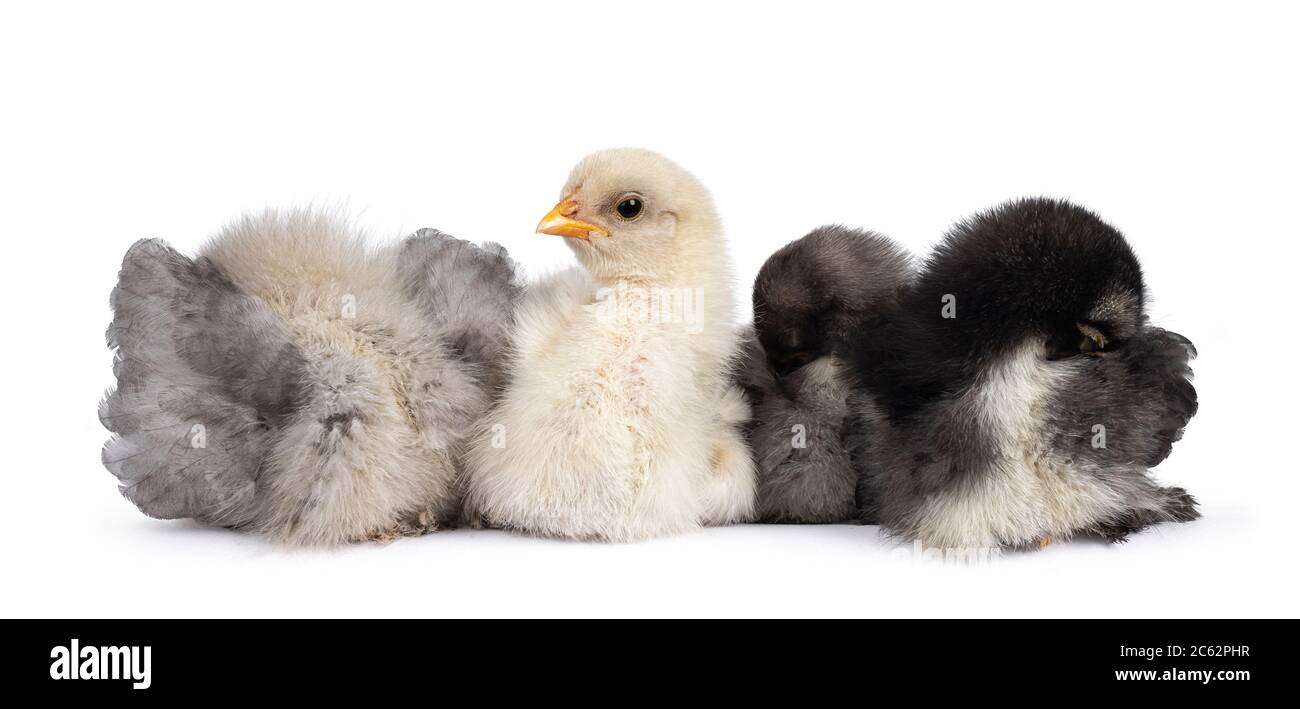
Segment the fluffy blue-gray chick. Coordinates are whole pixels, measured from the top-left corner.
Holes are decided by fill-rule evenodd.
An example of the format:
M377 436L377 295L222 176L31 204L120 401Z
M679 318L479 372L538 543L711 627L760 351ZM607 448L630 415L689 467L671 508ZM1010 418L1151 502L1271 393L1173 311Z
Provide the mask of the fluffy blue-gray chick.
M758 474L758 507L761 521L792 523L832 523L857 519L855 493L859 472L844 439L851 404L857 385L847 358L850 343L863 332L878 329L897 306L899 293L912 276L909 254L888 239L875 233L826 225L780 249L767 260L756 278L753 295L754 331L747 341L737 378L751 402L753 414L746 431Z
M101 404L101 421L116 435L104 446L104 465L119 478L123 494L151 517L183 518L261 533L290 544L330 544L424 532L457 518L459 503L458 463L464 443L501 382L500 361L518 291L514 264L499 245L478 247L429 229L377 251L337 217L297 210L244 218L214 237L193 260L157 240L141 240L127 252L111 301L114 315L108 334L118 386Z

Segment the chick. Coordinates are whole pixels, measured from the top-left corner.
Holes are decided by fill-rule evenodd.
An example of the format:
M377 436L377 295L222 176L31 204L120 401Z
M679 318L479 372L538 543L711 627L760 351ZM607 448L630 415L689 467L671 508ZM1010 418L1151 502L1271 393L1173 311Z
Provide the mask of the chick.
M846 360L855 334L865 329L878 329L897 306L899 294L912 274L909 254L881 235L837 226L824 226L780 249L767 260L756 278L753 295L754 327L738 377L754 409L746 435L753 452L758 480L758 516L763 522L830 523L856 519L857 468L843 440L851 398L857 385Z
M1155 522L1192 520L1198 516L1195 501L1183 489L1158 486L1148 471L1164 459L1197 408L1188 360L1196 353L1186 338L1150 325L1144 310L1146 292L1137 258L1120 233L1086 210L1060 200L1028 199L1005 204L957 225L931 255L888 326L861 345L858 373L868 394L856 413L865 465L861 498L867 515L897 533L936 548L1032 547L1078 534L1099 534L1116 541Z
M334 217L307 211L246 218L224 229L192 260L157 240L140 241L127 252L112 300L114 318L108 332L118 386L101 405L101 421L116 434L104 447L104 465L119 478L123 494L153 518L184 518L266 534L285 543L322 545L422 532L457 517L457 464L474 423L489 407L493 389L501 383L500 356L517 293L513 263L499 246L478 247L428 229L380 252L369 249L358 234Z
M621 149L595 153L578 163L564 186L559 204L540 222L539 233L563 236L582 266L530 287L518 308L509 364L510 384L489 416L468 457L467 510L486 524L558 537L624 542L751 518L755 504L752 462L739 429L749 414L742 394L728 383L731 362L738 353L730 270L720 223L709 193L692 175L660 155L645 150Z

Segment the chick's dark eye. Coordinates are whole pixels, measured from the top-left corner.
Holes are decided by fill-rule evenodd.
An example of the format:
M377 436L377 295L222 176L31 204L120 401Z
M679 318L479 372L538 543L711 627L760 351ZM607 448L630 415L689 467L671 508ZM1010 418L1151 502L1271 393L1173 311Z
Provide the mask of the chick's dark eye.
M634 219L640 215L643 209L643 201L638 197L627 197L620 201L616 207L617 211L621 218L628 220Z

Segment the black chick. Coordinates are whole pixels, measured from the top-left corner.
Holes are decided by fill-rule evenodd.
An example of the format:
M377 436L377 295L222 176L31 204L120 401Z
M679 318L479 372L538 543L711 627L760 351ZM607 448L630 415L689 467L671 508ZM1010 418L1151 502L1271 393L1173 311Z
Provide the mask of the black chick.
M1026 199L1005 204L955 226L927 260L885 330L857 342L856 372L865 388L848 442L864 464L858 499L867 520L936 548L1027 547L1078 534L1098 534L1117 541L1156 522L1197 519L1196 501L1182 489L1158 486L1147 471L1165 458L1197 408L1189 361L1196 353L1188 339L1150 325L1144 310L1145 288L1138 260L1120 233L1087 210L1055 199Z
M753 296L755 331L748 339L738 378L754 407L747 433L754 457L758 481L758 514L761 521L795 523L830 523L857 519L855 492L859 475L842 441L853 385L845 359L855 333L865 327L876 327L897 305L899 293L911 274L910 256L883 236L838 226L824 226L780 249L767 260L756 278Z

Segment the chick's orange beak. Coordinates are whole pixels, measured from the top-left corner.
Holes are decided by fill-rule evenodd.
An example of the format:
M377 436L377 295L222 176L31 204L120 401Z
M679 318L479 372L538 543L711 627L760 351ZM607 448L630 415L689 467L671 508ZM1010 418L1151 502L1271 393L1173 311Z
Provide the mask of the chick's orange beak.
M573 218L578 208L576 201L570 197L563 200L541 220L537 228L537 233L547 234L589 240L592 235L605 237L609 236L609 232L600 226L580 221Z

